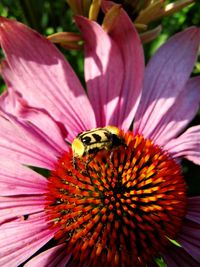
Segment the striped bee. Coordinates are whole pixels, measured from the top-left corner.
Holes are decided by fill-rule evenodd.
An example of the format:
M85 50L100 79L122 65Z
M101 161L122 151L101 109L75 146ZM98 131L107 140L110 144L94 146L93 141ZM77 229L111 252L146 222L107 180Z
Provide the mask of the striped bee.
M77 135L77 137L73 140L72 145L73 156L76 157L81 157L87 155L91 153L97 152L102 149L106 149L109 150L122 144L124 144L123 139L120 135L120 129L114 126L107 126L103 128L98 128L92 129L88 131L83 132Z

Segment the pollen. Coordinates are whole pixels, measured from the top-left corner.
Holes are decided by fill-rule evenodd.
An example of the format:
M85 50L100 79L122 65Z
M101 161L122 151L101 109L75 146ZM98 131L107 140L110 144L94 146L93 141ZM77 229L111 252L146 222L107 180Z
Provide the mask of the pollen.
M139 267L150 265L154 258L159 256L158 252L164 252L170 244L170 240L174 240L181 227L187 209L186 194L186 187L179 164L157 145L140 135L129 132L123 134L124 144L110 150L103 149L97 152L75 159L71 150L63 154L59 159L49 179L49 191L46 197L46 211L53 226L57 230L54 238L61 243L66 242L66 252L71 254L72 266L104 267L128 267L134 266Z

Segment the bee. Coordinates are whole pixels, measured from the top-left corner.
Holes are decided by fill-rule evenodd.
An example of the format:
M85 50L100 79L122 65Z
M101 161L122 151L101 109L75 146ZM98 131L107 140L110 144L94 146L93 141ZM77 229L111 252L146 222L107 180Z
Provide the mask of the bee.
M109 150L125 143L120 133L120 129L114 126L105 126L107 127L99 128L91 129L91 130L83 132L77 135L75 139L73 140L72 144L72 148L73 156L76 157L81 158L81 157L92 153L96 153L100 150L104 149Z

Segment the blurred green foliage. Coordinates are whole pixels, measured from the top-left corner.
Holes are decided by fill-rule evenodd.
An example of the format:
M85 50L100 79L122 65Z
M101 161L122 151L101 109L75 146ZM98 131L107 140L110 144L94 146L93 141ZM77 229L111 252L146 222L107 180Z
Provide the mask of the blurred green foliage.
M177 12L170 16L164 18L159 21L157 21L152 25L155 26L159 24L163 25L162 26L162 30L161 33L158 38L157 38L152 42L146 45L145 46L146 57L147 59L153 55L154 53L168 38L176 33L181 31L188 27L193 26L191 25L200 26L200 15L199 17L200 11L200 1L195 1L197 2L190 5L190 6L186 7L178 12ZM171 1L169 2L173 2L175 1ZM199 72L197 73L200 73L200 69Z

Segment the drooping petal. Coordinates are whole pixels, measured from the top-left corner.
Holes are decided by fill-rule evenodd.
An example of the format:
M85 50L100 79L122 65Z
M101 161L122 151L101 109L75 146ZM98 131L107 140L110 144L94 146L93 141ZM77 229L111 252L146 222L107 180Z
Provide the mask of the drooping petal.
M135 123L134 127L136 132L140 132L146 137L151 138L154 131L159 126L161 120L172 106L175 102L177 97L183 89L189 77L197 57L197 54L200 41L200 29L192 27L183 32L179 33L174 36L165 44L160 48L150 61L146 68L143 93L140 104L135 119Z
M3 158L1 158L0 161L0 196L11 196L24 195L22 196L29 195L38 195L43 194L47 192L47 183L46 178L35 172L27 167L23 166L15 161Z
M39 108L44 108L58 121L62 121L66 126L68 133L68 139L72 140L77 133L86 129L95 127L96 124L93 110L81 85L71 68L62 55L50 42L26 26L18 22L0 17L0 43L6 55L7 65L2 67L2 73L8 85L10 85L18 91L28 103L31 106ZM88 113L90 117L88 120Z
M9 220L11 220L18 217L23 217L24 215L28 215L43 211L45 206L45 196L39 195L35 196L25 196L5 197L0 197L0 208L1 212L0 221L0 225L5 222Z
M141 44L137 33L128 17L122 9L120 15L109 34L102 30L102 28L95 23L82 18L77 18L77 21L86 41L85 48L86 57L85 62L85 75L88 89L88 93L94 108L96 111L96 115L100 126L108 124L113 125L117 125L124 129L128 129L133 119L140 98L144 67L144 59Z
M55 121L46 111L45 109L34 108L29 106L27 102L19 95L19 93L9 87L7 91L6 91L1 95L0 96L0 105L1 109L5 112L13 115L23 120L28 121L32 123L42 130L52 141L55 141L56 145L63 149L67 146L63 139L67 138L67 132L63 124L60 122Z
M200 196L196 196L198 197L194 197L188 198L188 211L186 217L187 219L197 223L200 225Z
M61 149L49 136L36 126L34 124L20 120L11 115L8 115L2 112L1 111L0 118L0 123L1 127L0 136L0 153L2 157L6 158L11 159L24 164L43 168L52 169L57 159L61 152L67 149L67 144L65 149L61 151Z
M172 267L199 267L199 263L194 259L191 256L189 252L189 254L182 248L173 245L172 247L167 248L167 252L163 255L163 257L167 265L167 266Z
M39 214L31 216L26 220L19 220L9 222L4 224L0 226L0 266L9 267L15 267L22 263L31 256L39 249L44 245L52 238L54 234L54 230L50 229L50 228L43 213L39 213Z
M186 85L183 91L180 93L172 107L168 111L162 118L159 123L154 130L151 135L151 137L156 143L160 145L164 145L170 140L175 137L187 126L197 113L200 103L200 77L196 77L189 80Z
M200 252L199 254L200 248L200 224L193 222L189 220L185 220L185 221L180 233L179 232L179 237L177 240L184 249L185 250L200 264Z
M18 107L13 96L13 93L11 92L15 92L12 89L8 91L7 90L3 92L0 96L0 105L1 109L5 111L6 112L10 113L14 115L16 115L17 111L18 111Z
M65 267L68 262L70 258L70 255L67 255L66 252L66 244L62 244L60 245L59 245L50 249L49 249L35 257L29 261L23 266L26 267Z
M123 70L124 64L123 65L121 54L116 44L102 28L102 27L95 22L87 20L86 18L81 17L77 17L76 21L83 35L85 42L85 79L87 83L88 94L94 109L98 126L113 125L117 125L118 123L119 110L118 107L119 100L121 93L123 76L124 76Z
M184 157L189 160L192 161L197 164L200 164L200 126L193 126L195 127L191 127L180 136L177 138L170 141L166 144L165 149L169 151L169 153L173 155L173 157Z

